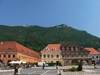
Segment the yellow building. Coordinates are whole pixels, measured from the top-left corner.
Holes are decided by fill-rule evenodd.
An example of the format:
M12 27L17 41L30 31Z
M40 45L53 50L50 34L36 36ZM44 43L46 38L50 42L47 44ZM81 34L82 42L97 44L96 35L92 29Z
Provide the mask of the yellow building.
M15 42L0 42L0 62L7 63L11 61L24 61L28 63L33 63L33 64L41 61L41 59L39 53L36 52L30 49Z
M60 44L48 44L41 52L41 61L43 62L52 63L56 63L58 60L60 62L62 58L60 48Z

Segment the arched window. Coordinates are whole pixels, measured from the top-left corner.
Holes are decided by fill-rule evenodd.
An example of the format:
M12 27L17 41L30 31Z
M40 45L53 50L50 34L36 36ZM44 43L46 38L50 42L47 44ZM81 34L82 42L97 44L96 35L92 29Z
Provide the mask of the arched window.
M51 55L51 58L53 58L53 55Z
M44 55L44 58L46 58L46 55Z
M4 59L6 57L5 53L4 55Z
M56 55L56 58L59 58L59 55Z
M47 55L48 58L51 56Z
M13 58L15 58L15 55L13 55Z
M64 56L66 55L62 54L62 58L66 57Z
M10 58L10 54L9 53L8 58Z

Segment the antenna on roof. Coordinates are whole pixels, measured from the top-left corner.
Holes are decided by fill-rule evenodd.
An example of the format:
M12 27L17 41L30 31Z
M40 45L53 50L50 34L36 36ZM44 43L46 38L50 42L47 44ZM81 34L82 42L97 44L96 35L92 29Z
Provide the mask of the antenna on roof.
M28 28L28 21L26 27Z

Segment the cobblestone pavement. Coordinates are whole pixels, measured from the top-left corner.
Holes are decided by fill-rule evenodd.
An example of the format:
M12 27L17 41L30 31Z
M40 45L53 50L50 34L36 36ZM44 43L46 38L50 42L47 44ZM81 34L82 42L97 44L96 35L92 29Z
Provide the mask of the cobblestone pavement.
M45 70L42 69L42 67L34 67L32 68L21 69L20 71L20 74L25 75L56 75L56 67L45 67ZM96 69L93 68L93 66L88 66L84 67L83 71L84 69L87 73L84 74L87 75L91 75L89 74L94 75L92 74L96 75L100 75L100 68ZM11 74L13 75L14 73L14 69L10 70L0 70L0 75L5 74L6 75L10 75L8 74L12 75ZM59 68L61 69L59 70L61 70L65 68L69 68L73 66L63 66ZM75 74L74 74L72 75L77 75ZM77 67L76 65L75 67ZM83 75L83 74L82 73L82 75Z

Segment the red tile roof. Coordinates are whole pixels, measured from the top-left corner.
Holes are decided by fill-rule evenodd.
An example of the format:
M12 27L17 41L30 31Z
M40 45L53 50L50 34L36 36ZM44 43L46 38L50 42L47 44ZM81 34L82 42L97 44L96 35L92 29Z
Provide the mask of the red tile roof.
M60 44L48 44L41 52L47 51L45 52L55 51L59 51L60 53ZM49 50L46 50L46 48L49 48ZM56 50L53 50L53 48L56 48Z
M0 52L17 52L21 53L35 57L41 58L40 57L39 53L36 52L26 47L19 44L15 42L3 42L3 44L0 44Z
M92 52L89 53L90 55L95 54L100 54L98 51L93 48L83 48L85 49Z

